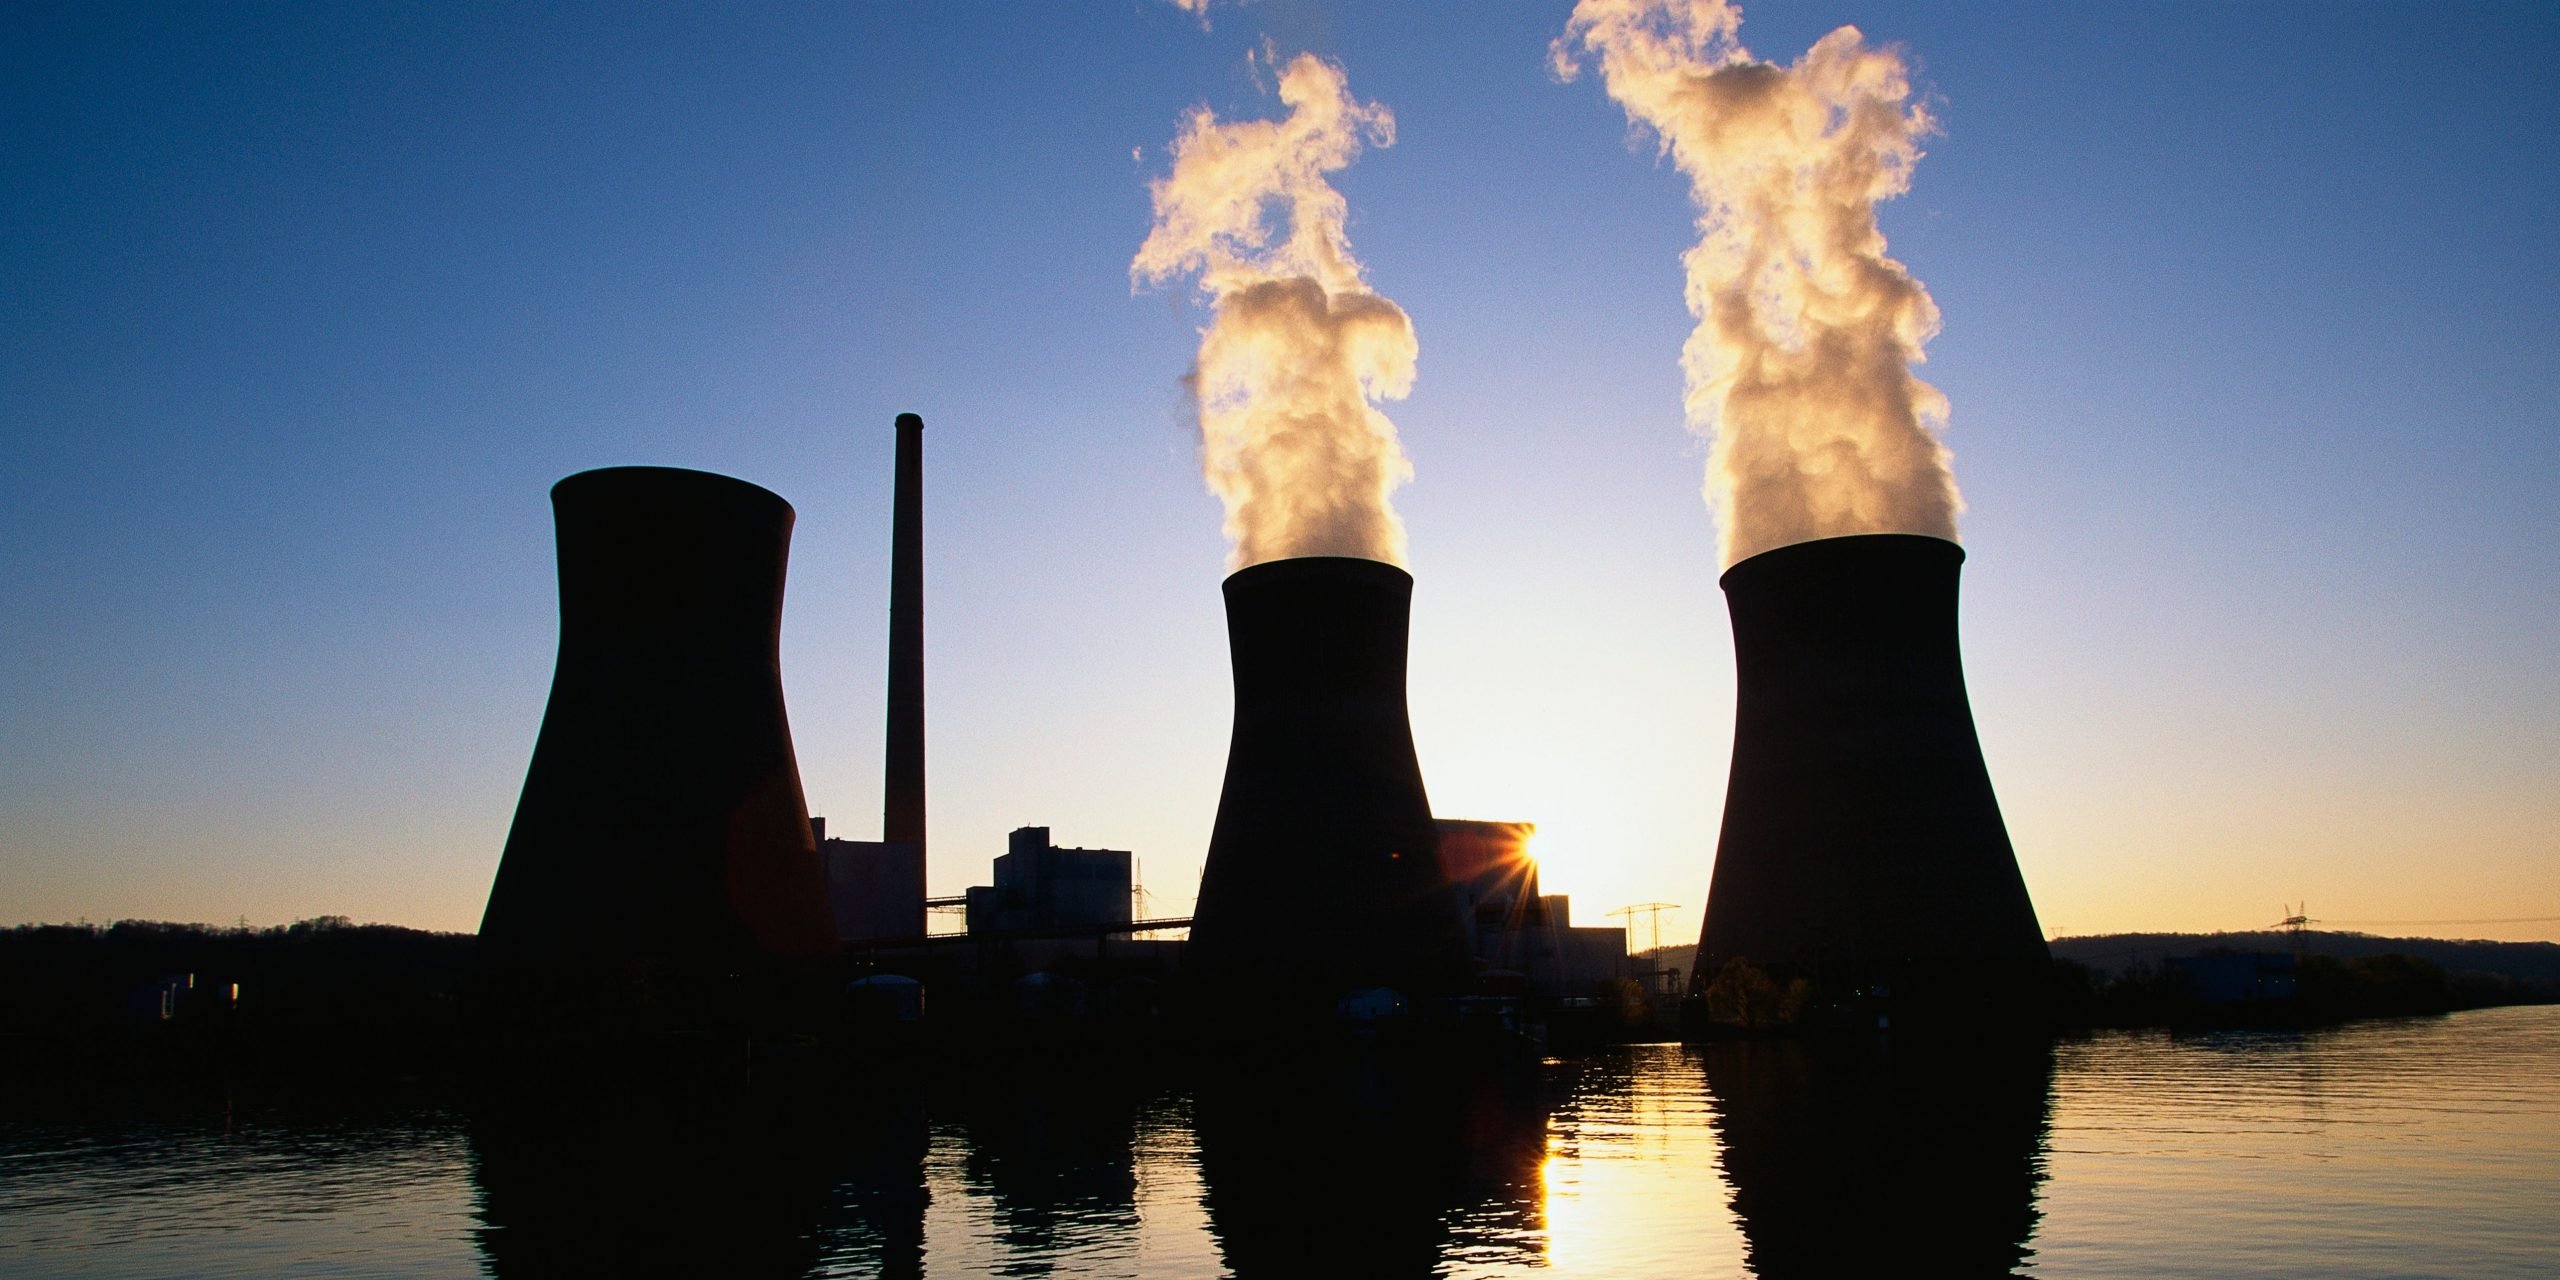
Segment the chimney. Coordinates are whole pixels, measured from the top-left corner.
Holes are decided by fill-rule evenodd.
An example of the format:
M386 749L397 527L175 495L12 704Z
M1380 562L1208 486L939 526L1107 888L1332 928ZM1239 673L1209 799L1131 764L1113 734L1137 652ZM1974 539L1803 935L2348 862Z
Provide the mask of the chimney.
M1698 956L1696 982L1707 983L1727 960L1749 960L1779 982L1805 977L1823 998L1882 994L1896 1013L1948 1019L2011 1014L2042 991L2050 960L1985 768L1965 689L1956 627L1961 547L1930 536L1874 533L1804 542L1768 551L1735 564L1722 578L1733 626L1737 677L1736 726L1725 812Z
M774 493L726 476L650 466L579 472L554 486L560 586L560 641L551 695L479 933L477 953L485 1011L501 1017L575 1018L626 996L662 1012L668 1024L758 1005L758 976L810 971L833 961L835 946L780 684L778 642L792 508Z
M1437 837L1415 754L1405 699L1411 577L1394 566L1358 558L1310 557L1261 562L1225 580L1236 710L1224 787L1203 872L1184 968L1208 998L1253 1005L1257 1017L1327 1017L1343 994L1383 985L1411 997L1455 989L1470 971L1462 920L1436 857Z
M912 845L919 868L925 858L926 810L923 645L922 419L914 413L901 413L895 420L896 431L883 834L883 843Z

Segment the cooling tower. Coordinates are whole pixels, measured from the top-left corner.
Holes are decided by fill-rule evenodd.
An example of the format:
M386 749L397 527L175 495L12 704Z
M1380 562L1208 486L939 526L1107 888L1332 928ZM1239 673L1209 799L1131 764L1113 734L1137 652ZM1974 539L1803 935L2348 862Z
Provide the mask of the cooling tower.
M2042 991L2050 963L1982 758L1965 688L1957 632L1958 579L1964 551L1952 542L1922 536L1878 533L1788 545L1744 560L1722 576L1736 642L1736 727L1726 807L1698 959L1698 982L1710 982L1727 960L1749 960L1780 984L1804 977L1822 1002L1849 1000L1921 1020L2007 1013Z
M835 957L826 899L785 713L777 646L792 509L778 496L734 478L669 468L624 467L577 473L554 486L561 610L560 646L549 702L479 935L480 1012L495 1019L607 1020L647 1030L688 1031L755 1024L775 1014L781 989Z
M1437 865L1435 828L1416 758L1406 705L1406 655L1412 578L1392 565L1357 558L1311 557L1264 562L1233 573L1224 584L1234 679L1235 717L1224 784L1184 963L1205 999L1262 1016L1329 1016L1342 994L1383 985L1413 997L1452 990L1471 967L1455 897Z

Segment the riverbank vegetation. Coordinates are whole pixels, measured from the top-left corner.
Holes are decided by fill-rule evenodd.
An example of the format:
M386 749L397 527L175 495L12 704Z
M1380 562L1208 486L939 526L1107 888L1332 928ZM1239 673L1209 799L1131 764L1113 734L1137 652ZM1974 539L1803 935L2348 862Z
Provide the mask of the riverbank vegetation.
M402 1072L431 1070L447 1063L459 1039L462 995L469 972L473 936L322 918L259 929L141 921L19 926L0 930L0 1064L0 1070L49 1075L197 1070L218 1064L286 1074L319 1073L361 1068Z
M241 1071L272 1075L433 1074L455 1064L474 937L323 917L265 929L133 921L0 927L0 1074L63 1076ZM2313 934L2300 950L2267 948L2259 935L2130 935L2056 940L2053 985L2045 1009L2021 1010L2021 1021L2096 1028L2327 1024L2362 1017L2441 1013L2491 1005L2560 1002L2560 944L2468 942ZM1801 978L1783 981L1743 965L1712 976L1689 1002L1707 1026L1779 1032L1838 1022L1841 1005ZM1640 1015L1671 1008L1631 981L1622 999L1581 1031L1591 1044L1668 1027ZM1687 975L1694 949L1680 946L1643 953L1639 968Z

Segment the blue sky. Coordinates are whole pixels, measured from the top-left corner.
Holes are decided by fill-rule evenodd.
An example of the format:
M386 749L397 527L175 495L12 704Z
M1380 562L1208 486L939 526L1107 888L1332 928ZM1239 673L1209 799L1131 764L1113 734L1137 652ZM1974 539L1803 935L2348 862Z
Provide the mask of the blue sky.
M806 791L841 833L877 823L891 415L927 417L928 637L936 891L980 881L1011 826L1049 824L1063 843L1131 848L1168 910L1186 906L1215 805L1227 726L1219 522L1176 387L1205 317L1180 290L1132 294L1126 272L1181 113L1278 114L1247 54L1319 52L1397 116L1397 140L1338 175L1372 285L1414 317L1421 371L1395 418L1417 476L1399 495L1417 581L1411 701L1426 779L1443 814L1541 822L1550 878L1586 918L1631 901L1684 903L1664 932L1695 932L1722 802L1733 683L1699 443L1680 423L1680 251L1695 239L1684 185L1590 80L1560 86L1543 66L1566 5L1254 4L1187 15L1138 0L1107 5L888 4L635 12L623 6L12 6L0 21L0 782L0 919L289 919L326 912L450 929L475 925L539 722L556 637L547 486L574 470L624 462L702 467L766 484L799 509L783 663ZM2560 276L2560 16L2546 6L1835 4L1750 7L1743 40L1782 62L1843 22L1905 49L1943 127L1883 227L1945 314L1924 375L1947 393L1968 560L1963 641L1985 750L2043 922L2059 930L2252 927L2301 898L2324 920L2489 922L2393 931L2560 938Z

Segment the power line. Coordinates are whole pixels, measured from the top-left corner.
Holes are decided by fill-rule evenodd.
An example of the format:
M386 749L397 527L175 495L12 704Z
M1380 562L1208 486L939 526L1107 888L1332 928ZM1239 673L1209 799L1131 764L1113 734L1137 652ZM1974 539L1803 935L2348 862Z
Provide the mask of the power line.
M1653 945L1647 950L1658 950L1660 946L1660 913L1665 910L1678 910L1680 904L1660 902L1649 902L1627 906L1604 914L1611 917L1628 916L1628 930L1631 934L1635 913L1647 913Z
M2445 919L2343 920L2332 919L2324 922L2333 924L2402 926L2415 925L2455 925L2543 923L2560 922L2560 915L2529 917Z

